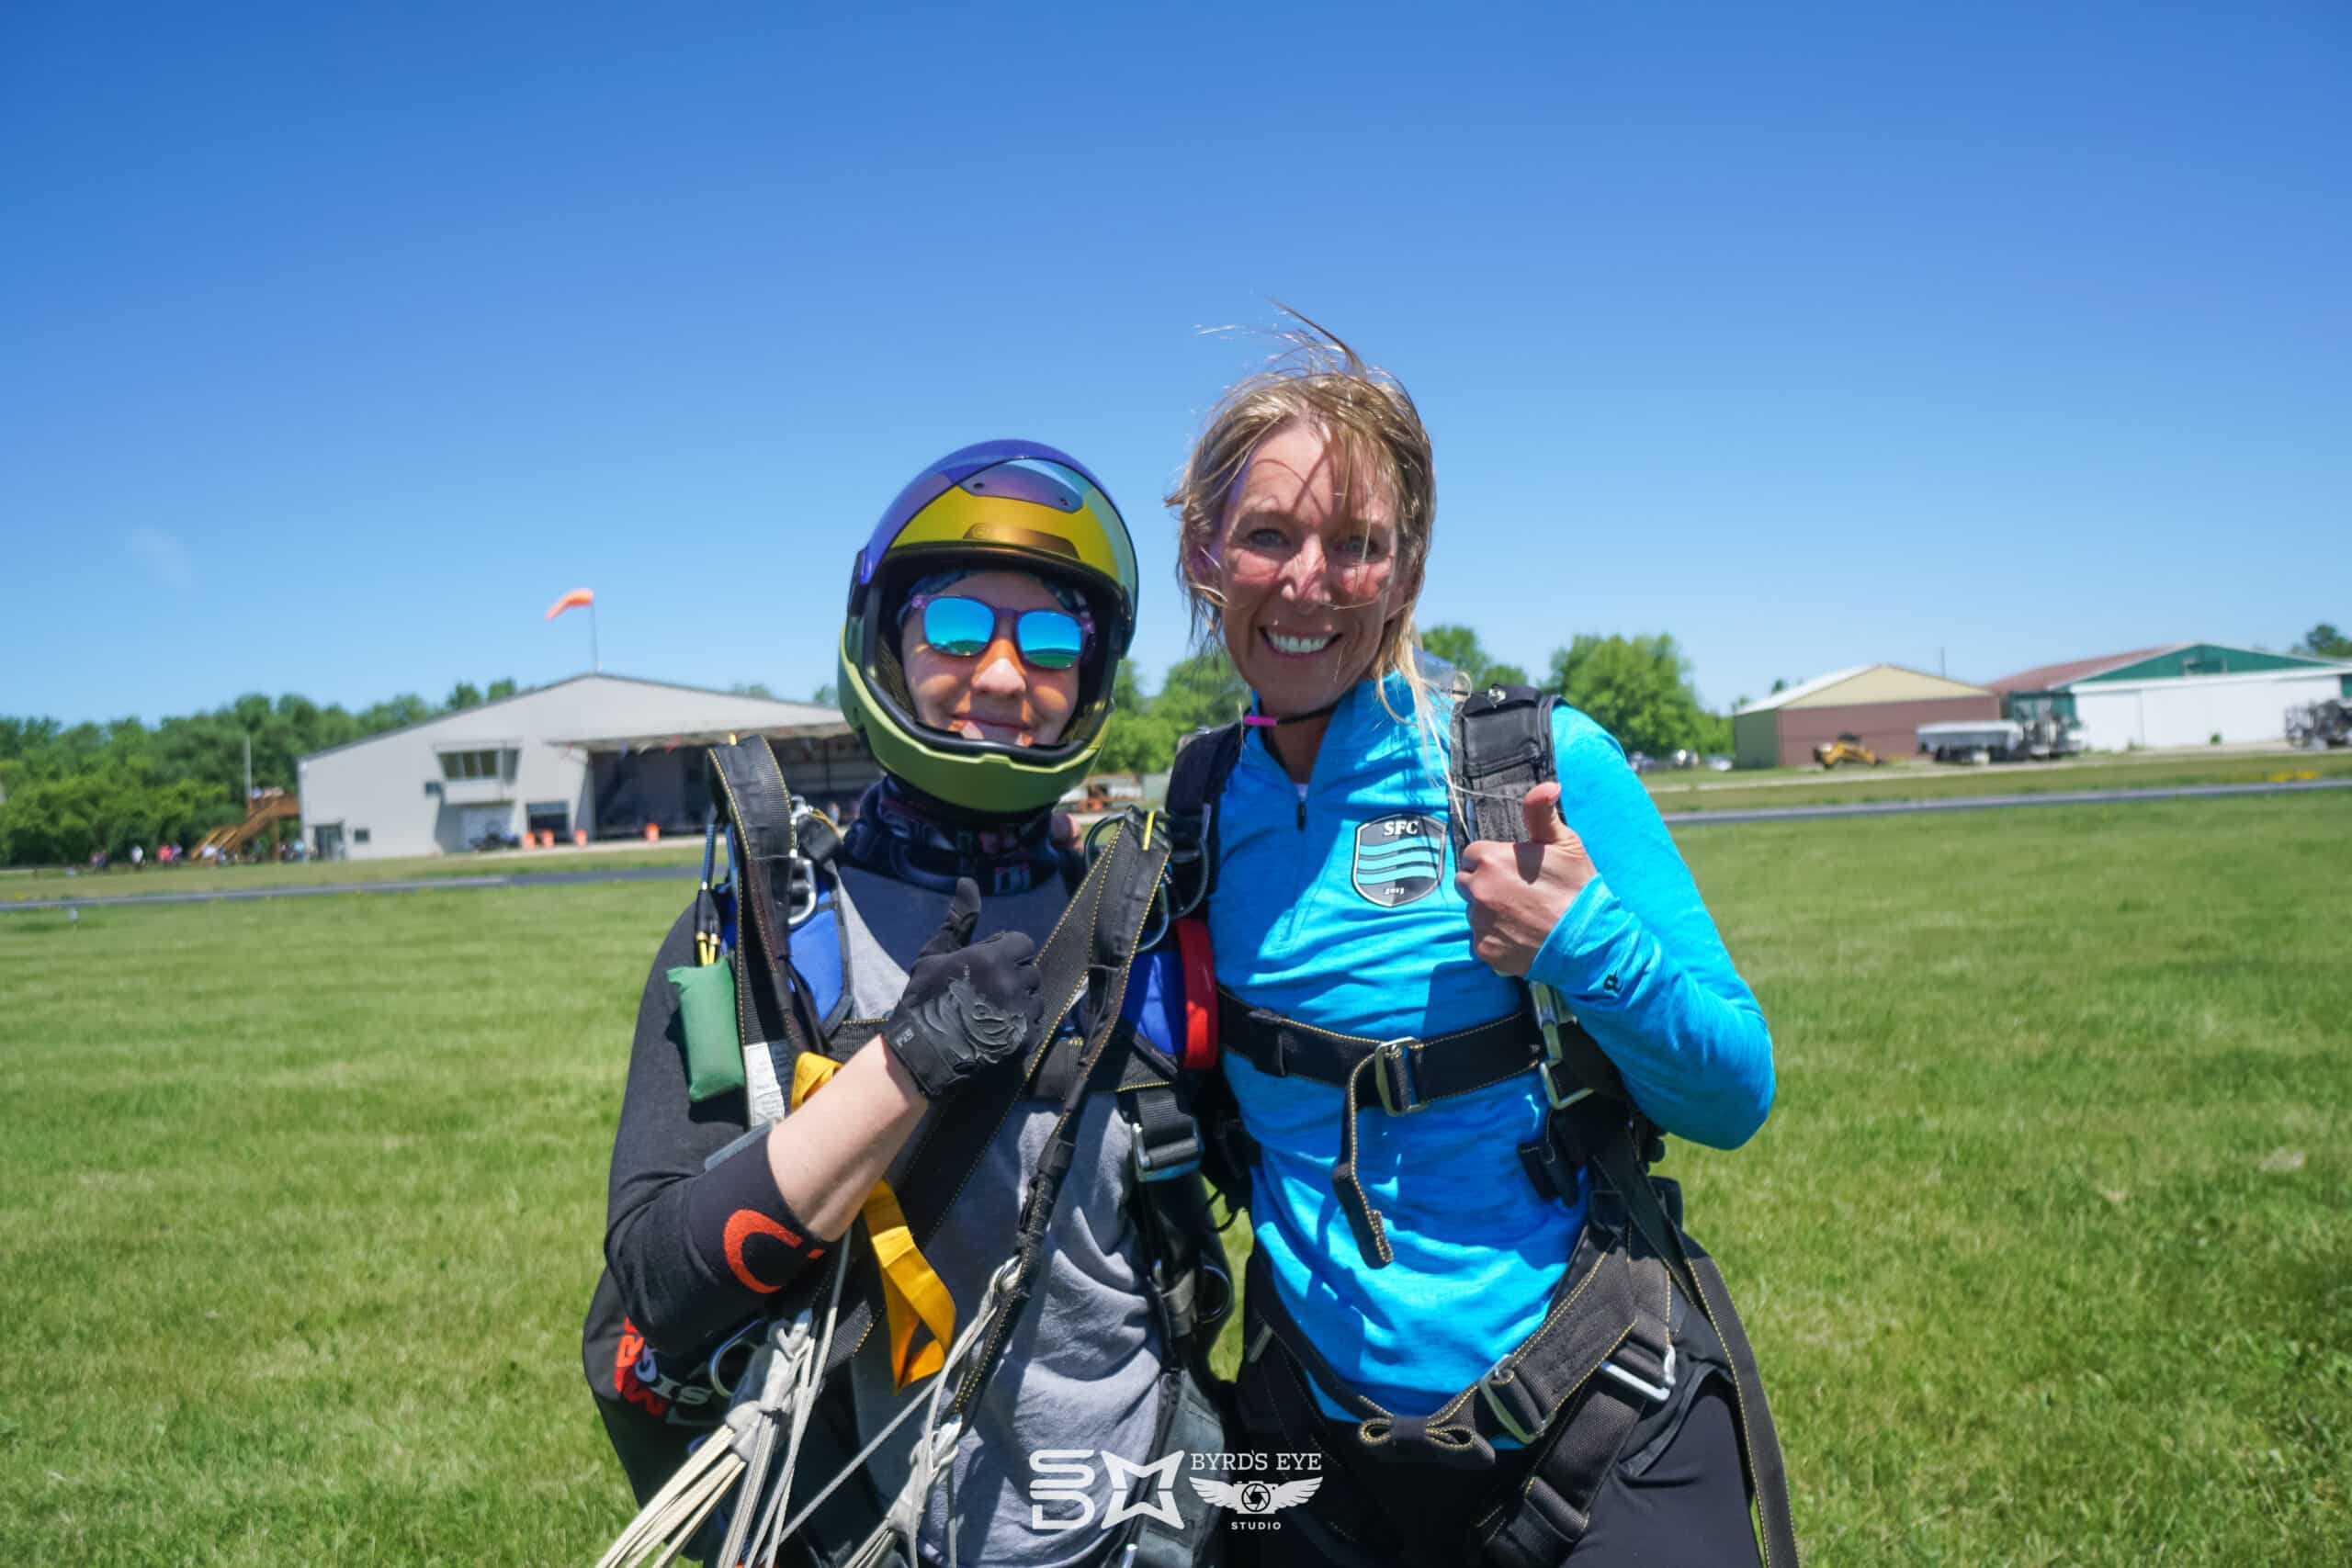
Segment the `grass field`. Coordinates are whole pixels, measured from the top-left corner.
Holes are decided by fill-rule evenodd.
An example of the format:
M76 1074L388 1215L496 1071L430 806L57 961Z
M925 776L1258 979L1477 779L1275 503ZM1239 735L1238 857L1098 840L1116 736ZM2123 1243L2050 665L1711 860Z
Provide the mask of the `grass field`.
M280 888L425 879L456 879L578 870L616 869L639 866L698 864L704 849L700 837L650 848L582 852L568 850L289 863L272 863L225 866L152 866L138 874L120 864L102 874L47 869L0 874L0 903L54 898L90 899L155 894Z
M1682 845L1775 1026L1781 1089L1771 1123L1738 1153L1672 1149L1696 1231L1722 1258L1758 1347L1788 1448L1801 1531L1815 1564L2291 1563L2352 1561L2352 970L2344 954L2352 795L1727 828ZM605 1154L637 987L679 888L631 884L486 892L462 901L404 895L91 911L0 916L0 1257L14 1348L0 1368L0 1562L41 1564L588 1563L628 1508L578 1371L577 1325L597 1267Z
M2151 788L2191 784L2255 783L2312 775L2323 778L2352 778L2352 750L2329 752L2180 757L2137 761L2090 760L2053 764L2009 764L1984 768L1919 762L1900 767L1793 774L1789 781L1725 786L1727 775L1679 773L1643 776L1658 809L1667 814L1712 810L1747 810L1792 806L1953 798L1980 795Z

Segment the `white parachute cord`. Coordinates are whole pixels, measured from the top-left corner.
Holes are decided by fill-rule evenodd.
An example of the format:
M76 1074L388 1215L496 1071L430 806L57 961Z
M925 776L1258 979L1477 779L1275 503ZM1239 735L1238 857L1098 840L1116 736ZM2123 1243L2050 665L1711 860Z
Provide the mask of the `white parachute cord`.
M752 1563L770 1563L783 1542L775 1527L780 1524L789 1499L803 1440L821 1386L838 1321L839 1307L855 1232L854 1225L839 1242L822 1327L812 1354L801 1365L793 1393L793 1408L784 1455L768 1501L749 1538L752 1544ZM729 1567L746 1559L730 1556L721 1559Z
M1006 1296L1020 1261L1017 1255L1002 1263L991 1277L984 1295L981 1317L991 1318L1006 1310ZM954 1445L950 1443L946 1461L947 1492L946 1507L946 1568L958 1568L956 1483L953 1457ZM937 1408L948 1385L950 1370L968 1352L974 1338L968 1334L959 1339L957 1349L950 1354L933 1392L931 1422L935 1424ZM961 1419L952 1422L960 1434ZM913 1554L911 1533L909 1538L910 1558ZM977 1401L978 1390L973 1391Z
M778 1426L786 1404L799 1385L800 1373L811 1353L810 1332L804 1317L788 1325L780 1321L767 1325L764 1343L738 1382L742 1393L751 1393L754 1415L753 1437L741 1489L738 1494L719 1561L736 1562L765 1488Z
M732 1417L689 1457L623 1530L598 1562L597 1568L619 1568L641 1561L647 1554L676 1535L676 1526L688 1513L698 1516L713 1487L722 1492L741 1475L744 1462L740 1451L753 1416L748 1410L740 1421Z
M960 1438L961 1420L939 1423L938 1406L954 1376L1005 1307L1005 1294L1016 1259L1009 1259L991 1276L978 1311L950 1348L928 1397L911 1398L871 1440L778 1532L778 1543L789 1540L838 1488L857 1473L901 1425L919 1413L927 1415L924 1436L917 1444L916 1471L910 1473L908 1487L901 1490L899 1503L904 1503L918 1476L937 1465L922 1466L922 1461L944 1430L951 1427ZM897 1505L862 1545L851 1562L875 1561L870 1554L897 1537L894 1526L899 1508ZM924 1494L935 1477L935 1472L924 1480Z
M715 1476L707 1488L707 1495L685 1518L681 1528L660 1553L653 1559L648 1568L663 1568L676 1559L722 1502L731 1483L729 1479Z

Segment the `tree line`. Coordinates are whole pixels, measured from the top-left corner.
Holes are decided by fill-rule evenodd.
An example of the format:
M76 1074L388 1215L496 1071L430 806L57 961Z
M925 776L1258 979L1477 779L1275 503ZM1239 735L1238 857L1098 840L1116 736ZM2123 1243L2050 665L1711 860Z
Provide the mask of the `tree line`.
M508 677L477 685L459 681L438 704L406 693L355 712L295 694L250 694L212 711L145 724L136 718L64 726L53 718L0 716L0 864L80 863L96 850L122 857L132 844L193 843L210 829L243 819L247 742L254 789L296 789L300 757L519 693ZM1666 757L1678 750L1726 754L1732 750L1731 717L1704 709L1690 681L1690 663L1670 634L1604 637L1584 633L1553 653L1541 679L1488 654L1473 627L1442 624L1422 633L1424 650L1468 677L1474 685L1531 682L1555 693L1600 724L1629 750ZM1167 769L1182 736L1228 722L1239 713L1248 694L1222 649L1212 648L1176 661L1148 694L1132 660L1122 660L1114 680L1115 708L1097 765L1103 771L1149 773ZM2323 622L2298 640L2295 651L2352 659L2352 639ZM771 695L761 682L736 684L745 694ZM834 699L828 685L810 700L828 705Z
M120 859L134 843L151 850L164 841L191 846L211 829L243 819L248 741L253 788L296 790L300 757L518 693L510 677L478 686L460 681L438 705L407 693L355 712L293 694L249 694L209 712L164 718L151 727L136 717L66 726L52 718L0 716L0 864L78 863L100 851ZM289 820L276 830L287 837L298 829Z

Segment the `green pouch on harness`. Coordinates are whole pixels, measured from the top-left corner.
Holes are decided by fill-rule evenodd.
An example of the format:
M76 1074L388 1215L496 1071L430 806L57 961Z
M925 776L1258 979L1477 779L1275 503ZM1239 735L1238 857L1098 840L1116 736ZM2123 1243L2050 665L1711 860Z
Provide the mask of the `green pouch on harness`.
M697 1102L746 1086L731 953L715 964L671 967L666 977L676 988L679 1000L679 1019L688 1069L690 1100Z

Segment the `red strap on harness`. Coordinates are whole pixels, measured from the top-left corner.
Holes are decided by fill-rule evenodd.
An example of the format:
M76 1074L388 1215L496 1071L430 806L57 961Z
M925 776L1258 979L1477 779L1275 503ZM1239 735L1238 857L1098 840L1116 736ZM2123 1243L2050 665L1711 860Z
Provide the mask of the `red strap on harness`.
M1216 1066L1218 1057L1216 985L1208 930L1204 919L1194 916L1175 921L1183 990L1184 1032L1180 1064L1185 1070L1205 1070Z

